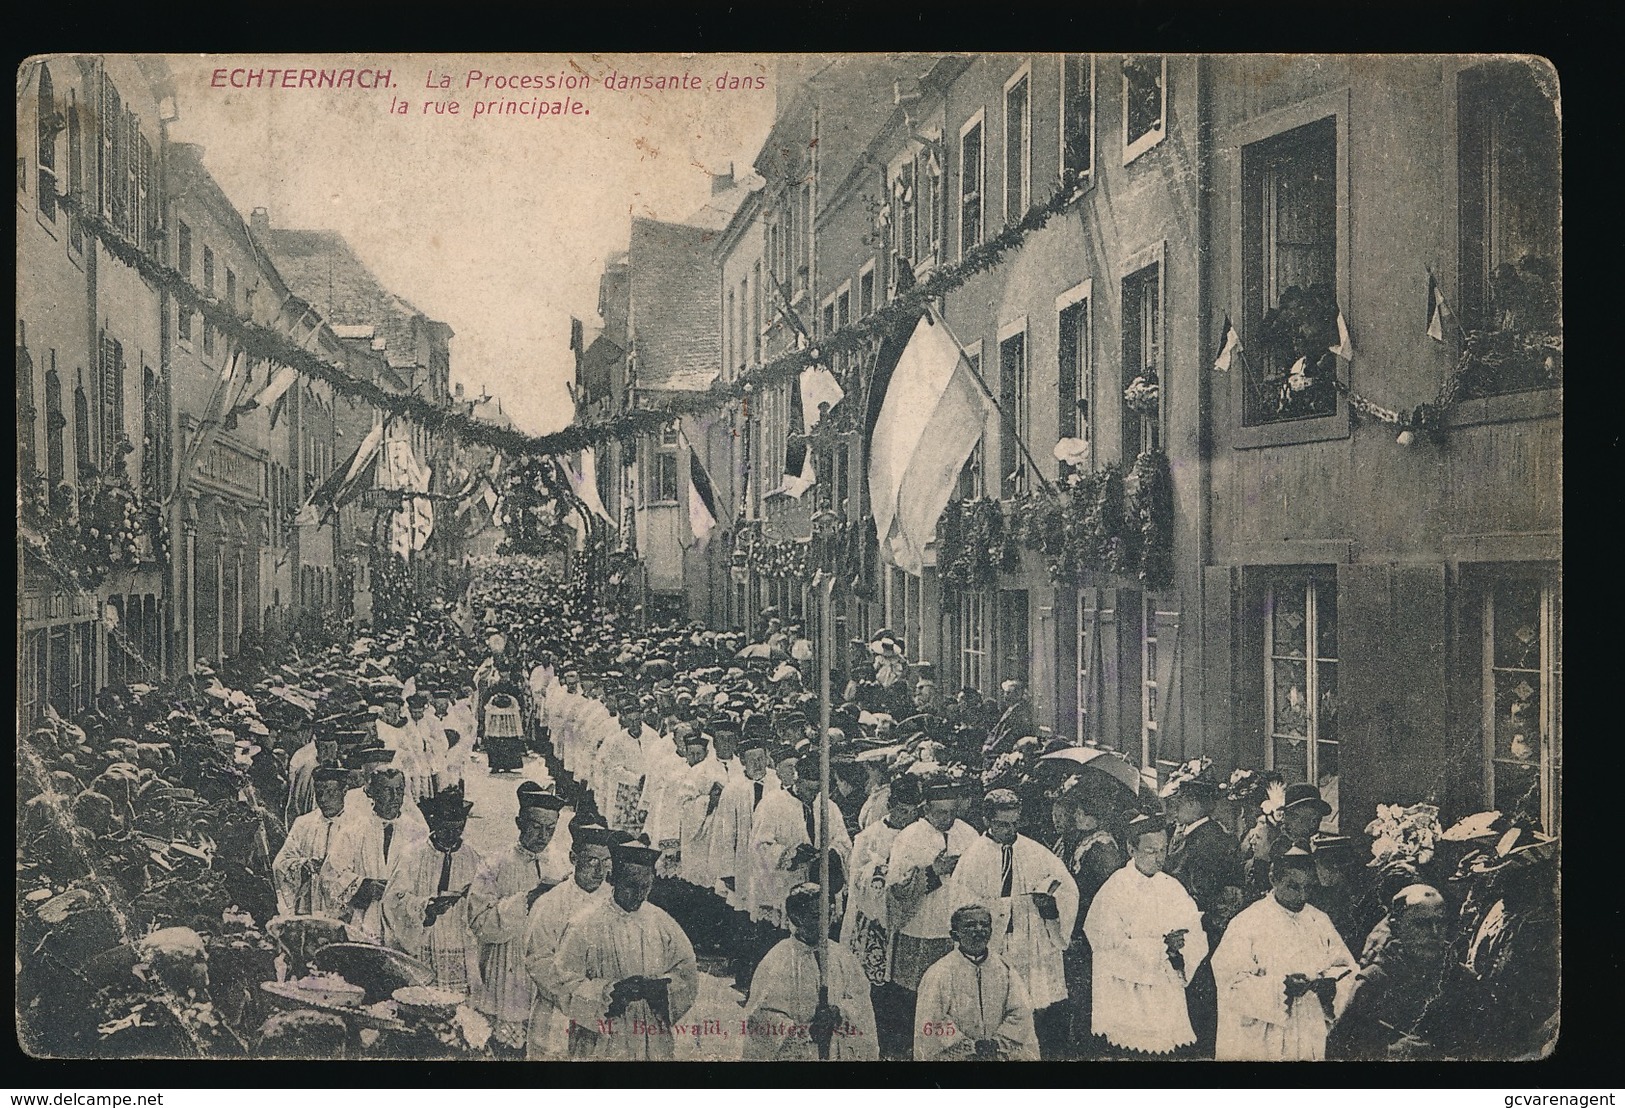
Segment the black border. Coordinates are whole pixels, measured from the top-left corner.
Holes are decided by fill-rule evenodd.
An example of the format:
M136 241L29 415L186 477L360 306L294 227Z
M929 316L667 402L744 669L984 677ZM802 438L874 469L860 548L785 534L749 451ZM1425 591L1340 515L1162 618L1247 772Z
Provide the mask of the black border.
M1528 2L1297 4L1141 3L1100 6L903 9L813 3L796 10L757 4L690 8L599 4L570 14L550 5L420 10L407 7L126 5L121 11L31 7L29 24L11 38L14 65L33 54L63 51L108 52L640 51L1010 51L1075 47L1092 51L1151 49L1168 52L1513 53L1542 55L1555 63L1564 92L1566 224L1582 231L1566 243L1565 307L1587 385L1578 421L1564 423L1582 492L1568 494L1582 509L1571 550L1609 553L1608 534L1585 535L1585 527L1621 518L1619 408L1600 397L1619 378L1620 338L1599 349L1598 332L1619 330L1619 248L1617 175L1611 172L1621 149L1616 25L1596 16ZM1567 779L1563 945L1573 971L1565 976L1561 1036L1551 1058L1527 1063L1309 1064L1150 1063L1109 1065L1035 1064L1014 1067L712 1063L654 1066L465 1063L320 1063L40 1060L24 1055L12 1037L4 1084L20 1090L268 1088L754 1088L791 1086L925 1088L1485 1088L1501 1092L1578 1091L1618 1086L1617 1027L1621 911L1615 870L1597 855L1615 845L1598 815L1618 796L1601 754L1613 730L1597 726L1586 690L1617 683L1618 632L1569 650L1570 688L1582 691L1565 713L1588 772ZM1605 617L1620 612L1617 583L1585 575L1582 556L1564 559L1572 596L1600 596ZM1603 182L1614 210L1587 204L1604 191L1591 184ZM1610 791L1602 805L1587 794Z

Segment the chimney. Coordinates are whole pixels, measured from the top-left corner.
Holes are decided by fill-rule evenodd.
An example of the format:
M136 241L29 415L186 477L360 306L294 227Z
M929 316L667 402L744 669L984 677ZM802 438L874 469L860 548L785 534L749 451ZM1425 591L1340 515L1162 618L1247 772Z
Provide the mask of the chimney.
M265 242L269 241L271 230L268 209L264 207L257 207L252 210L250 217L250 227L254 236Z
M726 192L734 188L736 183L733 163L730 162L727 171L722 174L711 174L711 192L713 196Z

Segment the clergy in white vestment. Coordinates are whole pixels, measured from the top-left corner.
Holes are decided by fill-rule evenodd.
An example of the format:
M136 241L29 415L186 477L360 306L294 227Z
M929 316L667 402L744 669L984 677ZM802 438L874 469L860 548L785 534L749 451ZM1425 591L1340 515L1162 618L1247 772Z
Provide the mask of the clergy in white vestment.
M750 889L756 868L751 837L755 809L765 797L782 789L777 775L769 768L765 737L759 725L737 743L738 767L731 768L714 814L715 830L712 842L713 868L717 876L716 889L734 910L750 913L755 903Z
M792 786L764 796L755 812L752 828L752 845L757 869L752 884L753 914L777 927L788 929L782 907L791 888L814 879L821 874L818 849L823 825L827 822L831 856L830 865L831 898L836 898L844 891L852 846L842 814L832 799L820 798L817 754L802 755Z
M462 837L473 803L464 801L460 792L446 791L418 802L430 827L429 839L411 849L401 859L385 890L385 926L405 953L431 966L436 986L472 995L480 988L479 963L480 944L473 933L470 894L482 866L482 858Z
M486 860L470 894L473 933L480 942L480 990L474 995L474 1007L490 1019L497 1048L518 1058L526 1046L526 1027L534 1000L534 989L526 969L524 935L532 906L546 892L564 882L567 872L552 868L548 850L559 823L563 800L530 780L518 787L517 842L502 854Z
M284 812L284 825L290 825L300 816L315 809L315 799L313 775L318 766L337 766L339 762L339 747L337 736L330 731L320 734L294 752L290 759L288 767L289 791Z
M1036 1021L1045 1027L1045 1010L1068 1000L1063 958L1079 911L1076 883L1061 861L1044 846L1017 832L1021 816L1021 799L1012 791L1001 789L986 794L983 810L989 824L984 835L966 850L947 885L951 903L980 905L991 911L993 923L992 949L1016 970L1026 987ZM1046 1059L1064 1047L1065 1027L1058 1040L1044 1042Z
M280 915L317 915L344 919L346 891L353 881L342 846L342 822L348 778L344 770L334 767L318 767L313 774L317 808L296 818L271 867Z
M353 886L346 890L347 920L352 940L395 946L386 926L383 909L384 893L400 859L428 840L428 830L421 820L407 820L403 808L406 787L404 775L396 767L384 766L370 777L362 801L352 807L348 800L341 821L343 827L342 848L346 854L345 868L351 873Z
M416 735L415 728L407 717L404 704L392 698L381 700L375 724L377 738L385 748L397 752L396 764L407 777L410 797L411 781L416 769L415 753L420 741Z
M961 857L980 837L976 830L956 815L969 793L968 781L940 780L925 785L923 817L898 834L888 861L886 878L893 926L893 981L908 991L916 991L924 971L948 953L953 947L950 931L951 914L958 905L951 903L946 885Z
M919 1061L1038 1061L1039 1053L1031 1009L1022 980L1009 964L989 948L993 927L991 913L979 905L965 905L951 913L950 929L956 947L926 970L920 982L915 1021L915 1059Z
M790 891L783 911L793 934L775 945L755 968L745 1009L745 1041L743 1057L746 1061L820 1061L819 1040L829 1042L827 1061L872 1061L880 1059L868 981L851 952L836 942L827 947L827 1005L820 1006L820 885L804 882Z
M571 1059L671 1060L676 1050L672 1025L686 1015L698 995L698 972L693 948L687 936L665 911L647 902L659 851L634 843L612 847L611 899L577 917L569 926L556 958L562 1004L568 1019Z
M675 876L702 889L711 890L717 881L712 846L721 791L726 779L726 771L722 762L713 752L705 733L692 725L679 725L691 727L683 738L686 769L677 783L671 787L671 798L677 819L678 851Z
M399 763L399 756L395 751L379 746L363 746L349 753L347 760L359 774L359 784L352 784L346 798L344 818L361 817L373 808L371 787L372 778L389 769L404 775ZM397 818L400 823L411 826L414 838L424 840L428 839L429 829L421 811L415 803L405 802Z
M573 744L575 715L580 711L579 672L573 668L563 670L547 692L546 707L549 729L549 740L555 755L567 772L575 773L575 755Z
M1217 1060L1299 1061L1324 1059L1328 1028L1349 1000L1358 966L1329 917L1306 900L1315 879L1313 856L1297 847L1277 855L1270 867L1272 892L1239 913L1230 923L1212 959L1218 995Z
M477 737L478 726L474 706L474 688L470 685L464 685L459 696L452 700L442 726L448 730L455 730L461 739L458 744L462 749L461 757L465 763Z
M468 755L472 745L472 730L464 731L462 722L454 714L451 690L439 689L432 694L429 713L426 718L443 737L445 745L437 771L437 778L441 788L454 789L462 786L465 778Z
M918 819L923 797L918 776L905 773L884 790L889 804L884 818L858 832L853 844L849 890L841 936L870 983L882 1057L889 1060L911 1058L914 1034L909 995L892 981L894 938L891 899L887 890L887 872L892 849L899 834Z
M1186 989L1192 975L1209 952L1200 911L1179 881L1164 872L1168 835L1164 820L1143 814L1130 822L1125 835L1131 860L1106 880L1092 902L1083 927L1092 949L1092 1031L1115 1048L1152 1054L1167 1054L1193 1045L1196 1040L1189 1016Z
M555 959L571 921L609 898L610 886L605 882L610 868L610 847L618 834L600 825L580 825L573 828L570 878L539 897L529 912L524 939L525 966L534 988L526 1045L526 1060L562 1060L568 1056L568 1015L565 1010L566 994L563 983L569 974L562 971Z
M645 815L642 827L653 845L673 856L677 852L680 840L681 783L690 766L678 750L677 737L643 721L637 734L641 751L645 782L640 805ZM651 707L645 704L643 720L647 719ZM659 875L669 876L664 867Z
M602 813L611 829L642 832L647 809L644 805L645 774L641 703L635 698L628 696L620 699L613 729L606 736L596 758L592 778L592 790Z
M437 717L429 710L430 694L424 690L413 694L408 700L407 736L410 752L402 768L407 777L409 798L414 802L438 792L442 785L441 774L445 761L447 746L445 735Z

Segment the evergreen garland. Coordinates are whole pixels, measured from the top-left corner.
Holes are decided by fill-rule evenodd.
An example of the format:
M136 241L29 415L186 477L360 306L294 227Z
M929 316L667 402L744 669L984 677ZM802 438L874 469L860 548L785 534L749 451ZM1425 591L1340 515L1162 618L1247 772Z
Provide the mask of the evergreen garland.
M937 570L944 587L962 591L996 587L1000 573L1016 572L1020 563L1018 528L1007 528L1002 506L996 498L986 497L969 501L950 501L939 523L937 539Z
M1174 507L1170 465L1166 454L1159 450L1140 454L1135 465L1136 490L1128 502L1131 520L1138 523L1139 545L1139 576L1150 589L1164 589L1172 584L1173 511Z

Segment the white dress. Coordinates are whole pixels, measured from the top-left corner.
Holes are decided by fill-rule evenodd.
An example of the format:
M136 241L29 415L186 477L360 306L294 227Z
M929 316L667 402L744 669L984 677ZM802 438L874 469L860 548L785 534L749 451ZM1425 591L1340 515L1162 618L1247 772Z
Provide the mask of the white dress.
M661 909L647 902L631 913L622 908L610 898L571 920L554 961L561 1008L575 1027L595 1034L597 1039L572 1052L572 1057L647 1061L672 1059L676 1050L672 1024L684 1018L698 995L698 970L691 943L680 927ZM622 1015L608 1016L612 984L633 975L667 979L668 1012L658 1013L647 1000L633 1000Z
M547 852L533 853L516 844L496 859L486 861L472 891L472 930L481 944L480 961L481 990L474 995L475 1007L492 1019L494 1032L502 1042L515 1047L525 1046L525 1022L530 1018L535 991L526 969L524 940L530 912L529 893L542 883L557 885L567 878L569 872L551 869Z
M1332 1014L1340 1014L1352 992L1357 964L1327 915L1310 904L1292 913L1270 895L1247 907L1231 921L1212 958L1218 997L1217 1060L1319 1060L1325 1057L1326 1036L1330 1023L1318 998L1310 993L1287 1004L1284 979L1293 972L1315 977L1341 975Z
M785 1061L818 1061L817 1047L810 1035L810 1025L817 1008L820 975L816 948L793 938L786 938L773 947L755 969L746 1006L744 1060ZM840 1010L843 1019L831 1041L829 1061L878 1061L879 1051L868 981L849 951L835 943L829 947L829 1002Z
M1147 877L1131 861L1106 880L1093 901L1083 926L1093 952L1092 1005L1093 1031L1117 1047L1151 1053L1166 1053L1196 1042L1185 996L1186 985L1209 952L1200 912L1180 882L1163 872ZM1169 958L1164 935L1184 929L1183 972L1174 968Z
M599 906L609 897L611 887L606 880L590 893L577 884L572 876L539 898L530 910L523 939L525 967L533 986L533 999L526 1045L526 1060L561 1060L567 1057L567 1031L569 1018L565 1011L564 981L568 975L559 969L557 954L572 920Z
M1022 979L1001 957L989 951L979 964L955 949L927 969L921 979L916 1008L914 1057L917 1061L966 1060L973 1056L976 1040L996 1041L1010 1060L1038 1061L1039 1053L1033 1015Z

